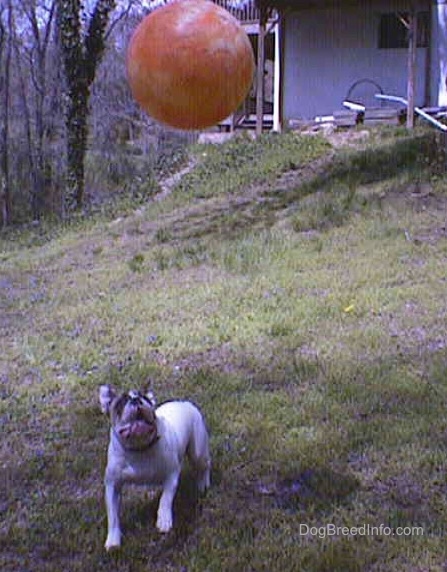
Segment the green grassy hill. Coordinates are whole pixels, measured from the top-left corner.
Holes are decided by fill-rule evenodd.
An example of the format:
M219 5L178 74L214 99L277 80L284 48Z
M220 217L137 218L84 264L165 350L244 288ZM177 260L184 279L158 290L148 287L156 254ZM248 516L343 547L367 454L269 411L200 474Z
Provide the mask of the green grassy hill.
M292 134L264 136L256 142L242 136L220 147L200 146L192 149L195 166L162 201L153 201L129 216L84 222L68 227L42 227L0 234L0 422L2 430L0 473L0 568L2 572L199 571L364 572L443 571L446 565L447 332L446 233L447 184L442 170L444 158L432 133L388 130L322 138ZM107 555L103 548L106 530L102 483L109 427L99 408L96 395L102 382L129 389L150 383L160 402L177 396L198 402L210 428L213 460L213 485L205 499L198 499L187 469L176 499L174 533L161 537L154 528L157 497L138 488L125 491L122 509L123 547L119 554Z

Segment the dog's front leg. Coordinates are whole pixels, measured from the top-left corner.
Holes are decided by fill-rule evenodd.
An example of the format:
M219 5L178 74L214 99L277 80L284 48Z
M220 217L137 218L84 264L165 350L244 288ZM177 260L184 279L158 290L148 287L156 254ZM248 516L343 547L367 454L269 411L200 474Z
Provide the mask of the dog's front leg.
M162 533L167 533L172 529L173 521L172 507L178 484L179 478L179 473L175 473L168 478L163 485L163 489L159 504L157 516L157 529Z
M120 485L114 481L110 481L106 480L105 485L105 496L108 525L108 532L105 544L105 548L109 550L120 547L121 541L121 533L119 519L119 514L121 498L121 485Z

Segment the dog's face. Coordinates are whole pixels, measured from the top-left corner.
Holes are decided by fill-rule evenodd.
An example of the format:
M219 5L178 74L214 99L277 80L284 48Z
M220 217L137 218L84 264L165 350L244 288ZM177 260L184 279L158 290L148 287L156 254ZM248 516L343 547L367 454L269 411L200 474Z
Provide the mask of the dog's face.
M156 403L153 394L133 390L127 393L118 394L108 385L100 386L100 400L101 410L105 413L110 415L111 425L117 437L124 448L132 450L141 450L153 445L158 438L155 410Z

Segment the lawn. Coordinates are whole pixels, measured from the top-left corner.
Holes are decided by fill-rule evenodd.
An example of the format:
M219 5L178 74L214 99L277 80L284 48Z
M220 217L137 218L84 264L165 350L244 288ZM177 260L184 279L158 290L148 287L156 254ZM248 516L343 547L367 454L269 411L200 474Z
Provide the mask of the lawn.
M100 217L63 226L41 225L0 234L0 419L3 434L0 469L0 569L4 572L169 571L440 572L446 569L447 329L447 180L443 172L445 159L432 132L387 129L329 138L296 134L266 135L255 142L243 136L221 146L193 146L194 166L168 195L120 218ZM200 405L209 426L213 461L212 487L204 499L197 496L187 465L175 503L175 531L163 537L154 529L158 494L137 488L125 489L122 509L123 547L117 554L105 553L106 525L102 483L109 427L98 406L98 387L105 382L123 389L150 384L159 399L188 398Z

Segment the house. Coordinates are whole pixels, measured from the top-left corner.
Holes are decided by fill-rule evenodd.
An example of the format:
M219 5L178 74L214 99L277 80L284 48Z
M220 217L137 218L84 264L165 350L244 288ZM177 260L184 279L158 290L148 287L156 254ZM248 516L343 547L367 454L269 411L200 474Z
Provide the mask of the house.
M380 103L373 96L379 92L407 97L409 68L407 17L413 11L417 14L414 85L414 101L417 106L439 106L447 104L446 76L447 72L447 7L444 1L422 0L415 2L404 0L327 1L323 0L299 1L265 0L268 6L276 8L280 15L279 29L281 57L280 68L280 113L283 123L295 119L310 119L316 116L330 115L342 106L344 100L348 99L370 106L380 107Z
M240 21L250 40L257 63L259 64L260 39L262 39L263 80L261 101L257 103L259 88L255 77L251 89L244 103L239 110L220 123L220 127L228 127L232 129L239 127L254 127L256 123L256 112L260 113L262 107L262 120L264 128L272 128L279 131L279 112L280 108L278 96L280 92L279 81L281 76L279 65L280 60L279 53L279 21L278 14L275 9L268 9L264 23L260 22L261 12L255 0L211 0L216 4L224 8Z
M250 32L259 34L260 28L273 38L268 42L273 72L273 106L274 128L278 129L294 120L308 120L333 114L337 110L341 110L346 99L371 107L392 106L396 104L376 100L375 93L382 93L407 97L410 83L416 106L447 106L447 4L445 0L256 0L261 25L255 31L251 22ZM409 26L411 22L410 15L415 15L415 40L412 55L409 50ZM242 1L239 6L251 3ZM247 25L242 16L242 24Z

